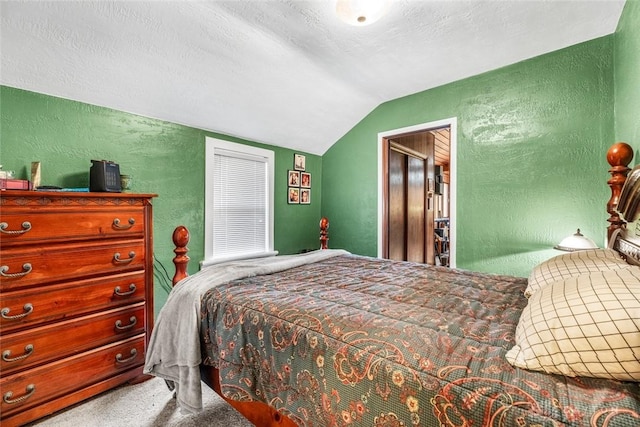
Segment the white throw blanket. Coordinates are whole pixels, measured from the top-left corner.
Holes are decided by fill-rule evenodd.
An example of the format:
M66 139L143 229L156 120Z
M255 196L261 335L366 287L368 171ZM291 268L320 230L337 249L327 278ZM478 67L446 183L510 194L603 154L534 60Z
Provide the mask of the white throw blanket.
M258 275L269 274L349 253L343 250L319 250L308 253L229 262L208 267L196 274L188 277L179 282L170 293L156 320L151 336L144 369L145 373L157 376L173 382L176 387L177 402L183 412L199 412L202 408L201 381L199 366L201 362L200 335L200 319L201 299L208 290L215 286L234 280Z

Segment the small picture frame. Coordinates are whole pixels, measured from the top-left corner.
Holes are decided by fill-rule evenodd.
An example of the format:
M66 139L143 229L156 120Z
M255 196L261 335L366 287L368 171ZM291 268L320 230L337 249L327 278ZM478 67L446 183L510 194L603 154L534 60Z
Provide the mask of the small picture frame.
M298 187L289 187L288 190L288 203L291 204L299 204L300 202L300 188Z
M311 189L302 188L300 191L300 204L310 204L311 202Z
M300 177L300 171L288 170L288 186L291 187L299 187L300 185L301 178Z
M303 188L311 188L311 173L305 172L301 172L300 185Z
M306 158L304 155L298 154L294 154L294 168L295 170L304 171L305 169Z

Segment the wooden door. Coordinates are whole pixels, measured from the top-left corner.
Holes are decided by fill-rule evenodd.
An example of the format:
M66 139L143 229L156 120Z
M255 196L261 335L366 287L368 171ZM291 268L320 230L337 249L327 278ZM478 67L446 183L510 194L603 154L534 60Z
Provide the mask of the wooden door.
M406 251L407 209L407 166L406 155L398 151L389 149L388 154L389 161L388 164L388 227L388 253L386 258L394 260L406 260L407 249Z
M412 147L403 145L393 141L386 141L384 151L386 159L386 196L384 201L386 216L385 234L383 238L383 257L391 259L434 264L433 235L433 193L428 184L430 174L433 181L433 156L428 155L429 149L433 150L433 135L428 134L432 136L417 150Z
M406 260L416 262L425 263L429 259L427 255L427 239L425 231L425 224L428 199L427 198L425 181L427 173L427 160L407 155L407 192L406 215L407 227L406 250Z

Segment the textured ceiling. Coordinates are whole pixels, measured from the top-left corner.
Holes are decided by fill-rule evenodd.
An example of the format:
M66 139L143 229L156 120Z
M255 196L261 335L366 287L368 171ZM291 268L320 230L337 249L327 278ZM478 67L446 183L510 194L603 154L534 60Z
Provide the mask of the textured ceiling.
M387 15L372 25L352 28L335 17L335 1L264 0L260 1L29 1L1 1L0 83L6 85L107 107L320 155L381 103L614 32L625 0L515 0L469 1L399 0L392 2Z

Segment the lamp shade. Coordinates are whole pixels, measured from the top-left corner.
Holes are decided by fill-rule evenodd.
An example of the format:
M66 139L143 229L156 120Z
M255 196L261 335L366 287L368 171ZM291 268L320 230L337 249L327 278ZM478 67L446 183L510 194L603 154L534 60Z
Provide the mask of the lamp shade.
M379 20L387 11L389 4L389 0L336 0L336 14L341 20L351 25L358 26L362 26L369 25Z
M565 251L576 251L590 249L594 249L598 247L593 240L582 235L579 228L576 233L563 239L558 245L554 246L554 249Z

